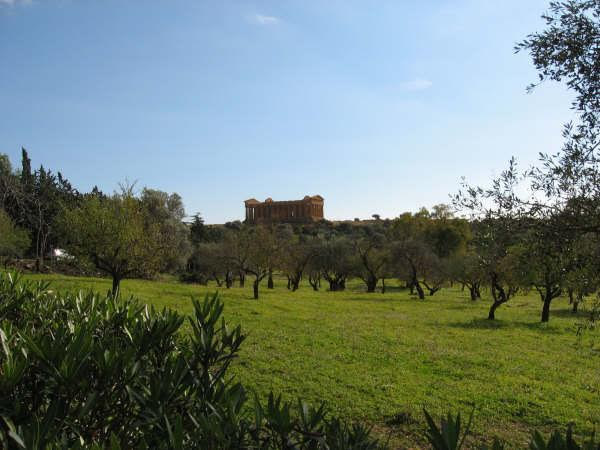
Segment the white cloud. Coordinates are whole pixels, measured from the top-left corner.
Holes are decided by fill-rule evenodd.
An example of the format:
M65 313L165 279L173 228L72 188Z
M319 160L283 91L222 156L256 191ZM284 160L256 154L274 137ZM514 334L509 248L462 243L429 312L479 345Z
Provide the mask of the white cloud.
M406 91L418 91L428 89L433 85L432 81L426 79L416 78L417 79L406 81L399 84L401 88Z
M28 4L32 3L32 0L0 0L0 6L13 6L19 4Z
M257 25L261 25L265 26L274 25L280 23L280 19L274 16L265 15L257 13L256 13L248 17L250 22Z

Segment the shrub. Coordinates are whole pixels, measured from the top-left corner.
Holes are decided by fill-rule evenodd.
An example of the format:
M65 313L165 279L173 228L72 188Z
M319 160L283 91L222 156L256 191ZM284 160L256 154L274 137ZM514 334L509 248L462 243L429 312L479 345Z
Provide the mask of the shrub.
M529 448L532 450L600 450L600 442L595 442L595 436L593 433L589 440L579 445L573 437L572 425L569 425L564 436L560 431L554 431L546 442L545 438L537 431L534 432Z
M474 410L471 413L467 425L463 428L460 413L454 418L450 412L448 412L446 418L442 418L439 427L428 412L424 410L428 428L426 432L426 438L434 450L458 450L464 447L466 438L470 432L472 423ZM547 441L539 431L534 431L528 447L532 450L600 450L600 442L596 442L594 433L587 441L580 445L574 440L572 425L569 425L564 436L561 432L557 430L552 433ZM477 447L480 450L503 450L505 447L504 443L494 437L491 447L484 445Z
M17 274L0 274L0 447L7 448L49 449L74 448L148 449L224 448L349 449L374 449L384 447L370 435L370 429L360 424L348 424L336 418L329 417L324 406L313 408L301 400L292 405L272 393L264 403L228 375L228 369L237 356L245 337L240 327L229 328L222 317L223 305L216 293L203 301L193 300L194 314L187 320L191 333L180 333L186 318L170 310L157 311L134 300L90 293L53 293L47 284L26 282Z

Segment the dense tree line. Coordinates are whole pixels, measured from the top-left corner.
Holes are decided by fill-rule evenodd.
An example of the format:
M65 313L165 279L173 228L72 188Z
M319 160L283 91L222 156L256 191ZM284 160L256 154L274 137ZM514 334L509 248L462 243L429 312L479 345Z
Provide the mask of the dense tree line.
M152 277L160 272L176 272L185 267L191 250L190 235L187 225L183 221L185 213L180 195L144 188L138 196L132 186L124 185L115 193L108 196L95 187L88 193L82 193L73 188L70 182L59 172L55 174L42 166L37 170L32 170L28 152L22 148L21 169L14 170L7 155L0 155L0 259L23 257L34 259L36 271L45 271L45 260L56 249L66 249L80 268L87 268L111 276L113 280L113 291L117 292L121 279L128 277Z
M474 302L486 295L490 301L488 319L495 319L498 308L520 292L537 291L542 303L542 321L549 321L551 301L562 295L567 296L575 312L586 297L596 293L599 282L597 233L573 226L573 201L558 214L542 216L486 212L468 219L455 217L447 205L439 205L413 213L403 213L395 219L297 224L250 225L232 221L222 226L206 225L197 213L188 224L182 200L178 195L147 188L136 194L132 186L121 186L118 192L108 195L95 188L89 193L77 192L63 176L44 169L32 171L28 153L23 149L21 170L13 171L7 158L3 156L0 177L2 207L0 215L0 253L4 259L27 256L35 259L37 270L44 270L44 259L54 247L65 249L78 267L105 274L112 278L114 294L118 291L122 279L134 277L149 278L165 272L178 274L184 280L205 283L211 281L226 288L251 282L254 298L259 299L261 285L274 289L274 273L284 275L288 289L296 292L306 280L313 290L344 291L349 279L361 279L368 293L385 292L394 281L423 301L449 285L459 284ZM467 196L458 198L465 206Z
M26 232L29 238L27 242L22 241L16 253L22 253L35 258L38 271L52 248L57 248L60 237L60 233L56 226L56 221L62 208L72 205L79 199L80 195L60 172L55 174L42 166L34 171L31 166L31 161L26 150L22 148L22 159L21 170L13 171L10 161L6 155L0 155L0 208L10 219L12 225Z

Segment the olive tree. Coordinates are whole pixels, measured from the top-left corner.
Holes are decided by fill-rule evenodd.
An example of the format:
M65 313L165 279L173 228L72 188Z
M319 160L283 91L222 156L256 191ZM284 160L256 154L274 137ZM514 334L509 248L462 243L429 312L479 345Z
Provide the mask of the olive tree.
M538 293L542 302L541 322L548 322L550 317L550 307L553 300L561 295L566 284L568 275L572 267L572 260L570 260L568 251L572 244L572 240L563 231L559 231L549 223L538 225L530 228L523 239L522 262L521 266L526 269L524 287L532 285Z
M225 242L205 242L197 245L188 261L188 266L186 274L184 276L187 281L192 281L199 282L203 284L210 280L214 280L219 288L224 284L226 288L231 288L233 284L235 269L235 263Z
M448 262L449 272L451 279L458 282L469 289L470 299L474 301L481 297L480 289L486 275L482 265L480 256L472 251L457 254L450 258Z
M250 275L254 276L253 285L253 295L254 299L259 299L259 286L261 281L268 276L274 265L274 261L276 254L274 250L276 246L275 242L275 238L272 230L262 226L256 226L252 227L246 227L240 232L241 238L246 242L246 256L243 267L245 272Z
M353 242L353 249L357 260L355 273L366 285L367 292L371 293L374 292L380 280L385 279L389 268L390 257L390 253L385 236L378 233L372 233L366 236L355 238ZM386 290L383 286L381 290Z
M161 235L161 229L155 222L149 219L147 210L139 199L134 196L131 189L123 189L122 192L106 197L91 194L82 200L79 206L65 211L62 220L65 249L72 255L82 261L91 263L98 270L112 277L112 295L117 295L122 279L135 276L146 277L154 275L162 266L164 256L168 254L169 250Z
M488 313L488 320L494 320L496 309L511 299L517 292L521 286L527 289L528 277L527 253L525 248L522 244L523 238L523 231L526 227L523 221L514 220L507 218L487 218L473 223L473 235L472 246L477 254L481 269L485 274L485 278L489 284L493 302Z
M597 291L600 286L599 268L598 264L599 258L599 248L598 236L594 233L587 233L578 237L573 243L570 249L569 255L570 263L570 269L566 276L565 285L569 298L573 313L577 313L579 305L586 297L591 295Z
M417 238L408 238L403 240L395 242L391 249L391 256L397 267L397 272L401 278L405 280L412 293L415 289L420 300L425 299L425 291L423 290L422 279L425 273L431 270L432 265L437 264L437 257L425 242Z
M547 26L540 32L533 33L516 46L516 50L528 52L538 72L539 82L552 81L564 83L574 95L572 107L574 114L573 122L566 124L563 130L563 148L550 149L540 155L539 164L520 172L514 157L510 160L508 168L487 187L464 185L464 189L456 196L456 206L470 210L477 218L523 220L528 227L524 249L528 254L531 283L539 292L543 302L542 322L549 319L551 301L559 295L564 288L582 278L577 276L569 276L569 271L577 270L569 245L587 233L600 234L600 120L600 3L596 0L551 1L549 10L542 16ZM531 84L528 89L533 90L537 84Z
M282 243L279 247L279 266L288 279L288 288L295 292L299 287L300 283L308 266L315 254L315 245L306 239L292 239Z
M355 267L353 257L352 244L346 237L332 237L329 239L320 240L316 250L313 263L313 267L317 270L322 278L328 282L330 291L341 291L345 290L347 277L348 278ZM312 288L315 289L315 284Z

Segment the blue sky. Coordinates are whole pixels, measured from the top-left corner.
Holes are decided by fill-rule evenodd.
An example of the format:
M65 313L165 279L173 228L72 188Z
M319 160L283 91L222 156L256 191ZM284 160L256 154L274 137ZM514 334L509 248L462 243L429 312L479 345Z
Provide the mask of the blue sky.
M537 153L559 150L562 123L572 118L569 94L559 85L548 84L527 95L524 88L537 77L527 54L513 54L514 43L544 26L539 16L547 8L547 0L316 1L298 0L261 2L169 0L0 0L0 151L19 164L21 145L28 149L35 165L62 171L81 191L97 186L110 193L124 179L182 195L189 215L199 211L210 224L243 218L243 199L292 199L319 193L325 198L325 216L331 219L369 218L373 212L391 218L404 211L448 201L448 194L457 191L462 176L481 184L503 169L513 154L523 167L535 161Z

